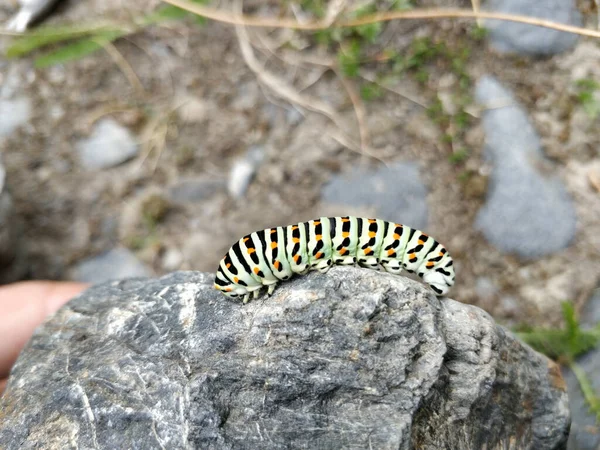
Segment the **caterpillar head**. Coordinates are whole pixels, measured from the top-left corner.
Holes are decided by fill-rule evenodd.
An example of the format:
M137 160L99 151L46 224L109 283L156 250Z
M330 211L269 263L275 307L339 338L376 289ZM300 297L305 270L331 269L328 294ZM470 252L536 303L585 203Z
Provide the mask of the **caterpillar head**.
M214 283L214 288L218 290L228 297L235 298L243 296L247 294L247 289L243 287L228 280L221 268L219 268L216 275Z
M438 295L444 295L447 293L454 283L454 270L444 270L444 272L440 272L434 269L424 274L423 279L435 292Z

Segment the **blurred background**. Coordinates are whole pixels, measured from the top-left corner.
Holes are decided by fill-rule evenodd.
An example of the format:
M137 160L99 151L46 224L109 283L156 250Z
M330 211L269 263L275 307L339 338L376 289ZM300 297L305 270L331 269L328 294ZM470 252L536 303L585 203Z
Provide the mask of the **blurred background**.
M352 23L374 17L444 8L523 15L598 31L598 6L595 0L472 0L333 0L196 2L212 19L195 15L158 0L80 0L19 2L6 0L0 6L0 21L8 28L0 34L0 282L28 279L69 279L96 282L131 276L159 275L180 269L213 272L231 243L255 230L333 215L359 215L399 222L428 232L448 248L454 259L458 278L450 297L480 306L509 328L531 332L541 327L560 330L568 314L582 317L582 327L595 327L600 340L600 168L600 38L507 21L457 18L372 21L354 26L325 28L327 23ZM577 377L567 370L567 381L580 415L573 426L583 434L571 440L572 448L600 448L600 399L581 395ZM600 353L597 348L580 362L600 391ZM240 10L262 27L240 26ZM319 30L293 30L289 24L321 24ZM37 6L52 8L37 16ZM565 353L548 351L559 360Z

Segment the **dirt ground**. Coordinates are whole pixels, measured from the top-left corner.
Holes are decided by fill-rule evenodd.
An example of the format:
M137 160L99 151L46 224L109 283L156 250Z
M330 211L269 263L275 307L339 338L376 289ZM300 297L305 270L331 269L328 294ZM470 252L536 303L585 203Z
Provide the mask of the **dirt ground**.
M494 249L473 226L475 215L485 200L487 167L481 157L483 134L476 118L464 135L472 150L467 160L459 165L448 163L448 148L442 144L442 133L423 108L443 86L448 67L428 64L429 80L425 86L408 77L397 81L398 94L388 91L381 97L364 103L364 124L371 137L367 156L361 149L354 103L337 73L309 60L329 61L335 57L311 45L304 34L287 30L250 32L249 37L261 66L298 89L300 93L328 104L337 119L293 105L250 69L240 50L240 41L233 26L212 22L200 27L188 20L164 26L151 26L114 44L125 63L102 51L65 65L34 70L31 57L4 62L1 79L18 79L20 93L30 98L34 106L31 122L0 144L27 252L29 279L64 279L78 261L121 244L130 248L159 275L178 269L212 272L228 247L239 237L254 230L341 212L320 202L321 188L334 176L360 164L372 167L397 161L418 161L429 192L429 232L450 249L457 265L457 282L451 297L483 307L502 323L548 324L560 322L560 301L573 300L582 305L597 285L600 274L600 194L589 180L599 168L600 124L581 113L573 90L574 74L600 52L600 40L581 39L574 51L550 58L535 59L495 54L468 33L473 23L460 20L391 22L381 35L398 53L408 48L416 36L471 50L465 67L471 80L490 73L515 92L542 137L553 171L562 179L575 202L579 220L576 241L566 250L535 261L523 261ZM110 116L138 135L143 147L135 159L110 169L85 171L79 162L75 143L88 136L96 122ZM50 23L88 20L91 16L127 18L158 3L128 2L126 11L116 2L83 1L63 7ZM264 147L264 160L243 199L235 200L225 190L231 167L252 145ZM206 183L207 194L195 202L172 201L171 188L187 178ZM493 281L500 288L483 296L475 287L482 276ZM591 24L593 17L591 1L579 4ZM357 90L357 80L349 80L351 92ZM10 8L4 7L0 20L5 21ZM2 48L8 45L9 37L0 38ZM466 181L459 176L466 171L472 175ZM357 207L348 213L369 213ZM127 77L127 65L136 75Z

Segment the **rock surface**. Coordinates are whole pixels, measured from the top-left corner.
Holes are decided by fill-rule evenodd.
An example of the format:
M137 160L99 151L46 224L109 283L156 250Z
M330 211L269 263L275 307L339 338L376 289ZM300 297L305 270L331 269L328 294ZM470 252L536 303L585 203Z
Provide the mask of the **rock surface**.
M525 55L552 55L566 51L574 46L578 38L576 34L559 31L548 28L507 21L493 20L485 21L485 26L490 32L490 44L495 50L505 53L515 53ZM574 0L488 0L484 5L487 10L503 13L528 16L581 27L582 19Z
M139 150L136 140L129 130L112 119L103 119L97 123L91 135L86 139L79 142L77 146L82 166L87 169L102 169L112 167L122 163L136 156Z
M96 286L74 299L38 330L14 366L5 394L0 400L0 447L7 450L22 448L201 448L205 449L364 448L391 449L492 448L564 449L569 425L568 399L558 366L517 341L480 309L450 300L439 301L425 286L403 277L361 269L335 267L327 275L312 273L278 287L273 297L242 304L230 301L212 289L213 274L181 272L159 279L133 279Z
M427 190L421 179L418 166L414 163L400 163L373 170L357 168L346 174L339 175L323 188L322 197L325 202L335 205L363 206L374 208L376 216L386 220L405 224L412 227L422 229L426 227L428 219Z
M480 79L476 88L477 101L487 109L483 114L483 126L485 134L485 156L493 166L486 203L478 213L476 225L490 242L503 251L517 254L524 258L535 258L555 252L570 244L576 233L576 215L572 200L560 180L556 177L542 173L542 168L547 162L542 151L540 139L530 122L525 111L516 101L511 93L492 77L486 76Z

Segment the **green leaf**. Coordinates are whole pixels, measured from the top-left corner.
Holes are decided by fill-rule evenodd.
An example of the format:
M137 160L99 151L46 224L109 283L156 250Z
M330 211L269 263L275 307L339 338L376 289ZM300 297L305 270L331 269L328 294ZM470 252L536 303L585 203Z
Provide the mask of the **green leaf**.
M560 329L555 329L533 328L525 330L517 334L522 340L538 351L554 359L564 358L570 361L596 347L600 341L600 325L591 330L585 330L581 329L572 304L564 301L562 305L565 327Z
M579 384L585 400L589 407L591 412L596 415L596 419L600 424L600 397L596 394L592 385L589 379L584 371L575 363L571 363L570 367L577 379Z
M462 148L450 154L448 158L450 162L454 164L458 164L466 160L469 155L469 153L468 149Z
M342 71L346 76L351 77L355 77L358 75L360 67L360 45L357 40L353 40L348 48L344 50L341 49L338 53L338 61L340 65Z
M91 26L84 27L80 26L63 26L54 28L45 27L25 34L13 40L6 52L7 58L13 58L22 56L49 45L99 33L112 32L117 31L114 29L109 29L105 27Z
M145 17L143 21L144 25L151 25L162 22L173 20L179 20L187 16L189 12L178 7L171 5L166 5L159 8L154 12Z
M372 83L364 83L360 89L361 97L366 101L374 100L383 96L383 92L382 88L378 84Z
M45 68L54 65L79 59L92 53L104 47L104 45L113 41L126 34L126 32L112 30L112 31L101 33L89 38L81 39L69 44L63 46L55 51L47 53L39 57L35 61L35 68Z

